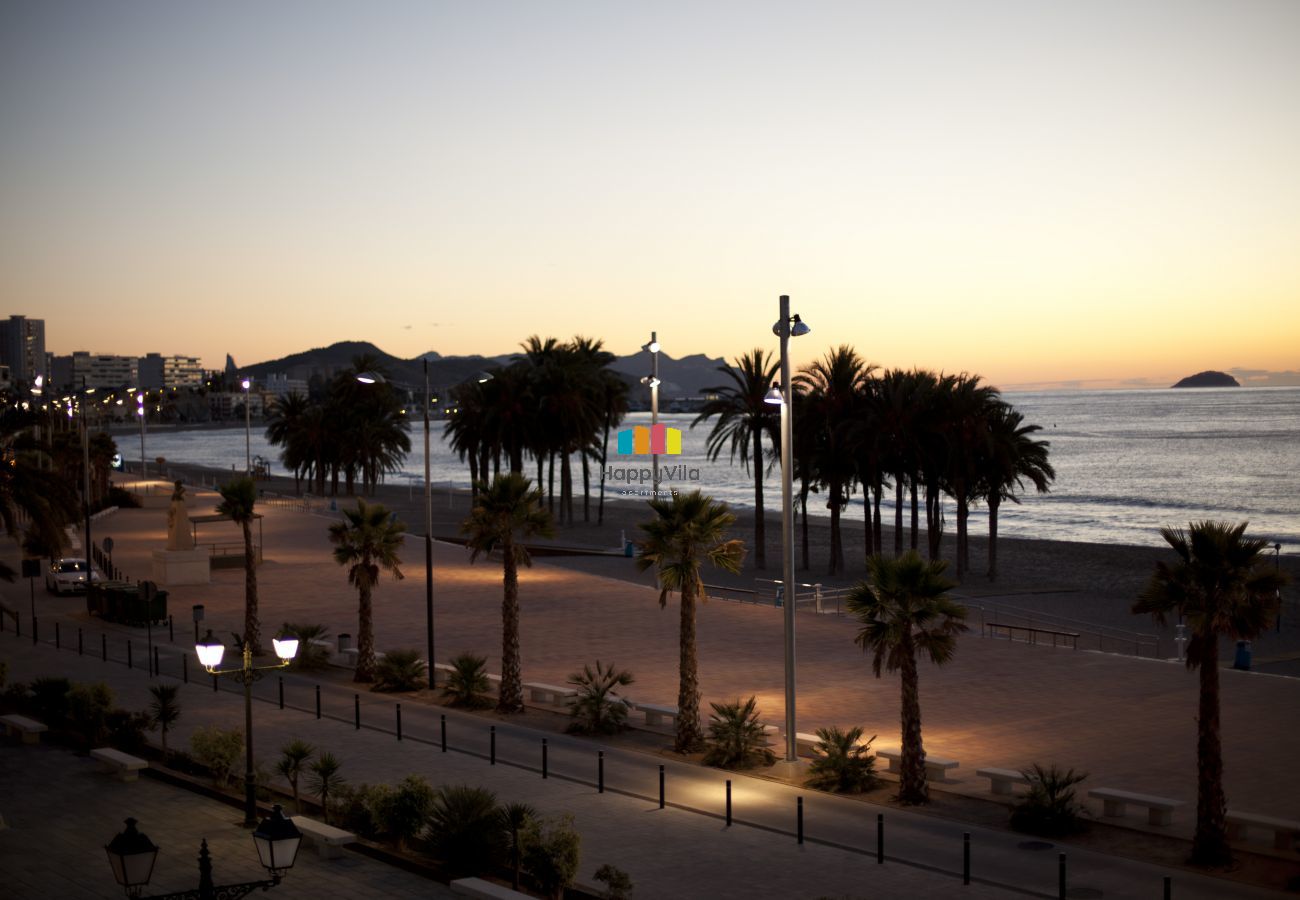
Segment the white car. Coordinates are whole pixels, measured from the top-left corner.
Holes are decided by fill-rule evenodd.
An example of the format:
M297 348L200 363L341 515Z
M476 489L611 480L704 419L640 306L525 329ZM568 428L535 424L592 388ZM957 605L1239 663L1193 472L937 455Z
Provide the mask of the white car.
M46 574L45 579L46 589L50 592L56 594L85 592L86 586L87 561L82 558L62 558L52 564ZM96 569L91 572L91 579L97 583L104 581L102 573Z

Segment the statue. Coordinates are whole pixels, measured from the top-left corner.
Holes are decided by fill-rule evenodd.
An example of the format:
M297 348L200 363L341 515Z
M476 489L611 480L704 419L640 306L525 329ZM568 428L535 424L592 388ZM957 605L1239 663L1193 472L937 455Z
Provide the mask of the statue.
M167 550L192 550L194 545L191 533L185 499L185 492L182 481L177 480L174 484L174 490L169 507L167 519L168 533Z

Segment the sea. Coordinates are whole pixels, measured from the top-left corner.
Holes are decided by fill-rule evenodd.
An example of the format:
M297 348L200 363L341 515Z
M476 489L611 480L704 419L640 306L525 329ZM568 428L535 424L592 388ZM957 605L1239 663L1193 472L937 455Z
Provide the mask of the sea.
M1269 388L1006 392L1003 397L1043 430L1036 436L1050 443L1049 458L1057 474L1048 494L1024 493L1019 504L1003 503L998 517L1001 535L1088 542L1160 545L1159 527L1207 519L1249 523L1248 534L1282 544L1282 553L1300 550L1300 388ZM665 413L658 420L681 431L681 454L661 457L661 488L702 490L739 508L753 507L753 474L725 456L710 462L705 451L709 422L692 429L693 414ZM146 430L144 452L151 465L155 459L243 471L246 451L244 426ZM436 491L469 486L469 471L443 441L441 421L432 423L430 475ZM619 456L611 434L607 493L638 497L647 484L619 479L639 478L650 457ZM419 423L411 431L412 449L401 471L388 475L388 484L406 485L414 497L423 489L423 457ZM273 472L284 474L275 449L256 426L248 437L250 454L270 460ZM765 503L770 511L779 508L779 471L765 470ZM127 462L140 459L138 435L130 431L114 435ZM987 529L986 510L978 505L971 515L972 534ZM650 424L650 413L631 413L620 427ZM813 494L809 502L810 515L826 514L825 497ZM862 518L862 496L856 495L845 515ZM882 520L893 522L892 490L882 505ZM950 530L955 526L955 513L950 501L944 513ZM592 465L593 491L599 479L599 466ZM582 476L575 459L575 484Z

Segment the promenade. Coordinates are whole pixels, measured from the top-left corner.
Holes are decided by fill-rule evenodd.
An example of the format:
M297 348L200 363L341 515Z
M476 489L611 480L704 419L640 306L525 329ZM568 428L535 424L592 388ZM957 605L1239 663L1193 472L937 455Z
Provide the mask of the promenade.
M945 896L999 896L1013 888L1055 897L1056 853L1021 849L1022 835L805 791L769 779L732 775L737 824L727 830L720 820L727 776L619 745L606 746L606 794L594 791L596 744L497 720L499 766L487 765L489 717L464 715L399 697L362 696L366 728L352 728L352 690L345 682L324 683L325 719L314 719L307 682L286 678L291 710L258 704L256 734L259 757L269 762L283 740L300 735L341 756L350 781L395 780L409 773L491 787L504 800L523 800L548 811L572 810L584 836L583 881L605 861L631 872L641 897ZM1188 802L1165 832L1190 837L1194 799L1195 678L1180 664L997 642L968 635L950 667L921 669L921 698L928 752L962 761L946 791L987 799L987 784L974 769L1054 763L1090 772L1086 787L1118 787ZM571 671L597 659L633 670L635 698L671 704L676 694L676 607L660 610L653 588L540 561L520 574L524 679L561 684ZM1273 716L1300 703L1300 681L1225 670L1223 688L1226 782L1232 807L1292 818L1300 737L1291 721L1270 724ZM898 679L874 679L847 620L799 614L799 728L863 725L881 747L897 746ZM327 516L262 506L265 561L258 571L262 621L268 632L282 621L318 622L355 635L355 593L328 554ZM706 703L755 694L766 721L783 720L780 610L713 600L698 613L701 684ZM438 660L469 650L488 656L490 671L499 670L501 568L492 560L470 566L463 547L435 545ZM1179 897L1270 896L1264 891L1068 847L1072 884L1103 889L1106 897L1154 897L1164 874L1174 874ZM128 708L146 704L146 673L16 639L9 633L0 642L0 659L10 660L12 680L58 672L83 680L107 680ZM424 649L423 546L416 538L404 550L406 580L383 580L374 596L377 645ZM243 572L214 571L212 585L174 589L169 602L178 630L175 648L164 648L164 678L173 677L190 638L189 607L201 602L216 634L242 628ZM165 509L123 510L96 523L96 539L114 537L114 563L137 577L148 577L151 551L165 541ZM182 746L191 728L212 720L234 727L243 722L239 699L194 682L185 690L185 715L173 745ZM55 619L67 630L101 627L84 613L84 600L37 596L44 638ZM959 880L962 831L972 831L977 884L963 888ZM888 815L889 862L875 866L875 815ZM800 848L793 839L795 798L804 795L808 841ZM238 532L229 524L201 525L200 540L233 540ZM404 741L368 726L392 729L394 701L403 701ZM8 606L27 610L26 583L3 587ZM656 776L658 763L667 765L668 809L658 810ZM436 752L440 714L447 714L454 751ZM551 742L551 779L537 773L541 737ZM143 644L143 629L109 627L114 638ZM198 493L191 515L209 511L215 495ZM1142 853L1143 818L1134 815L1134 853ZM264 700L274 701L271 681L259 685Z

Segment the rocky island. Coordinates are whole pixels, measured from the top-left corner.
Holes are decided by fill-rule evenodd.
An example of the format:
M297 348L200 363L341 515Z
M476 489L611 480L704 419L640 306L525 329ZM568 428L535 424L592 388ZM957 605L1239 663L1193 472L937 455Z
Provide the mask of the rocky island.
M1218 371L1208 370L1183 378L1171 387L1176 388L1228 387L1240 387L1240 383L1230 374Z

